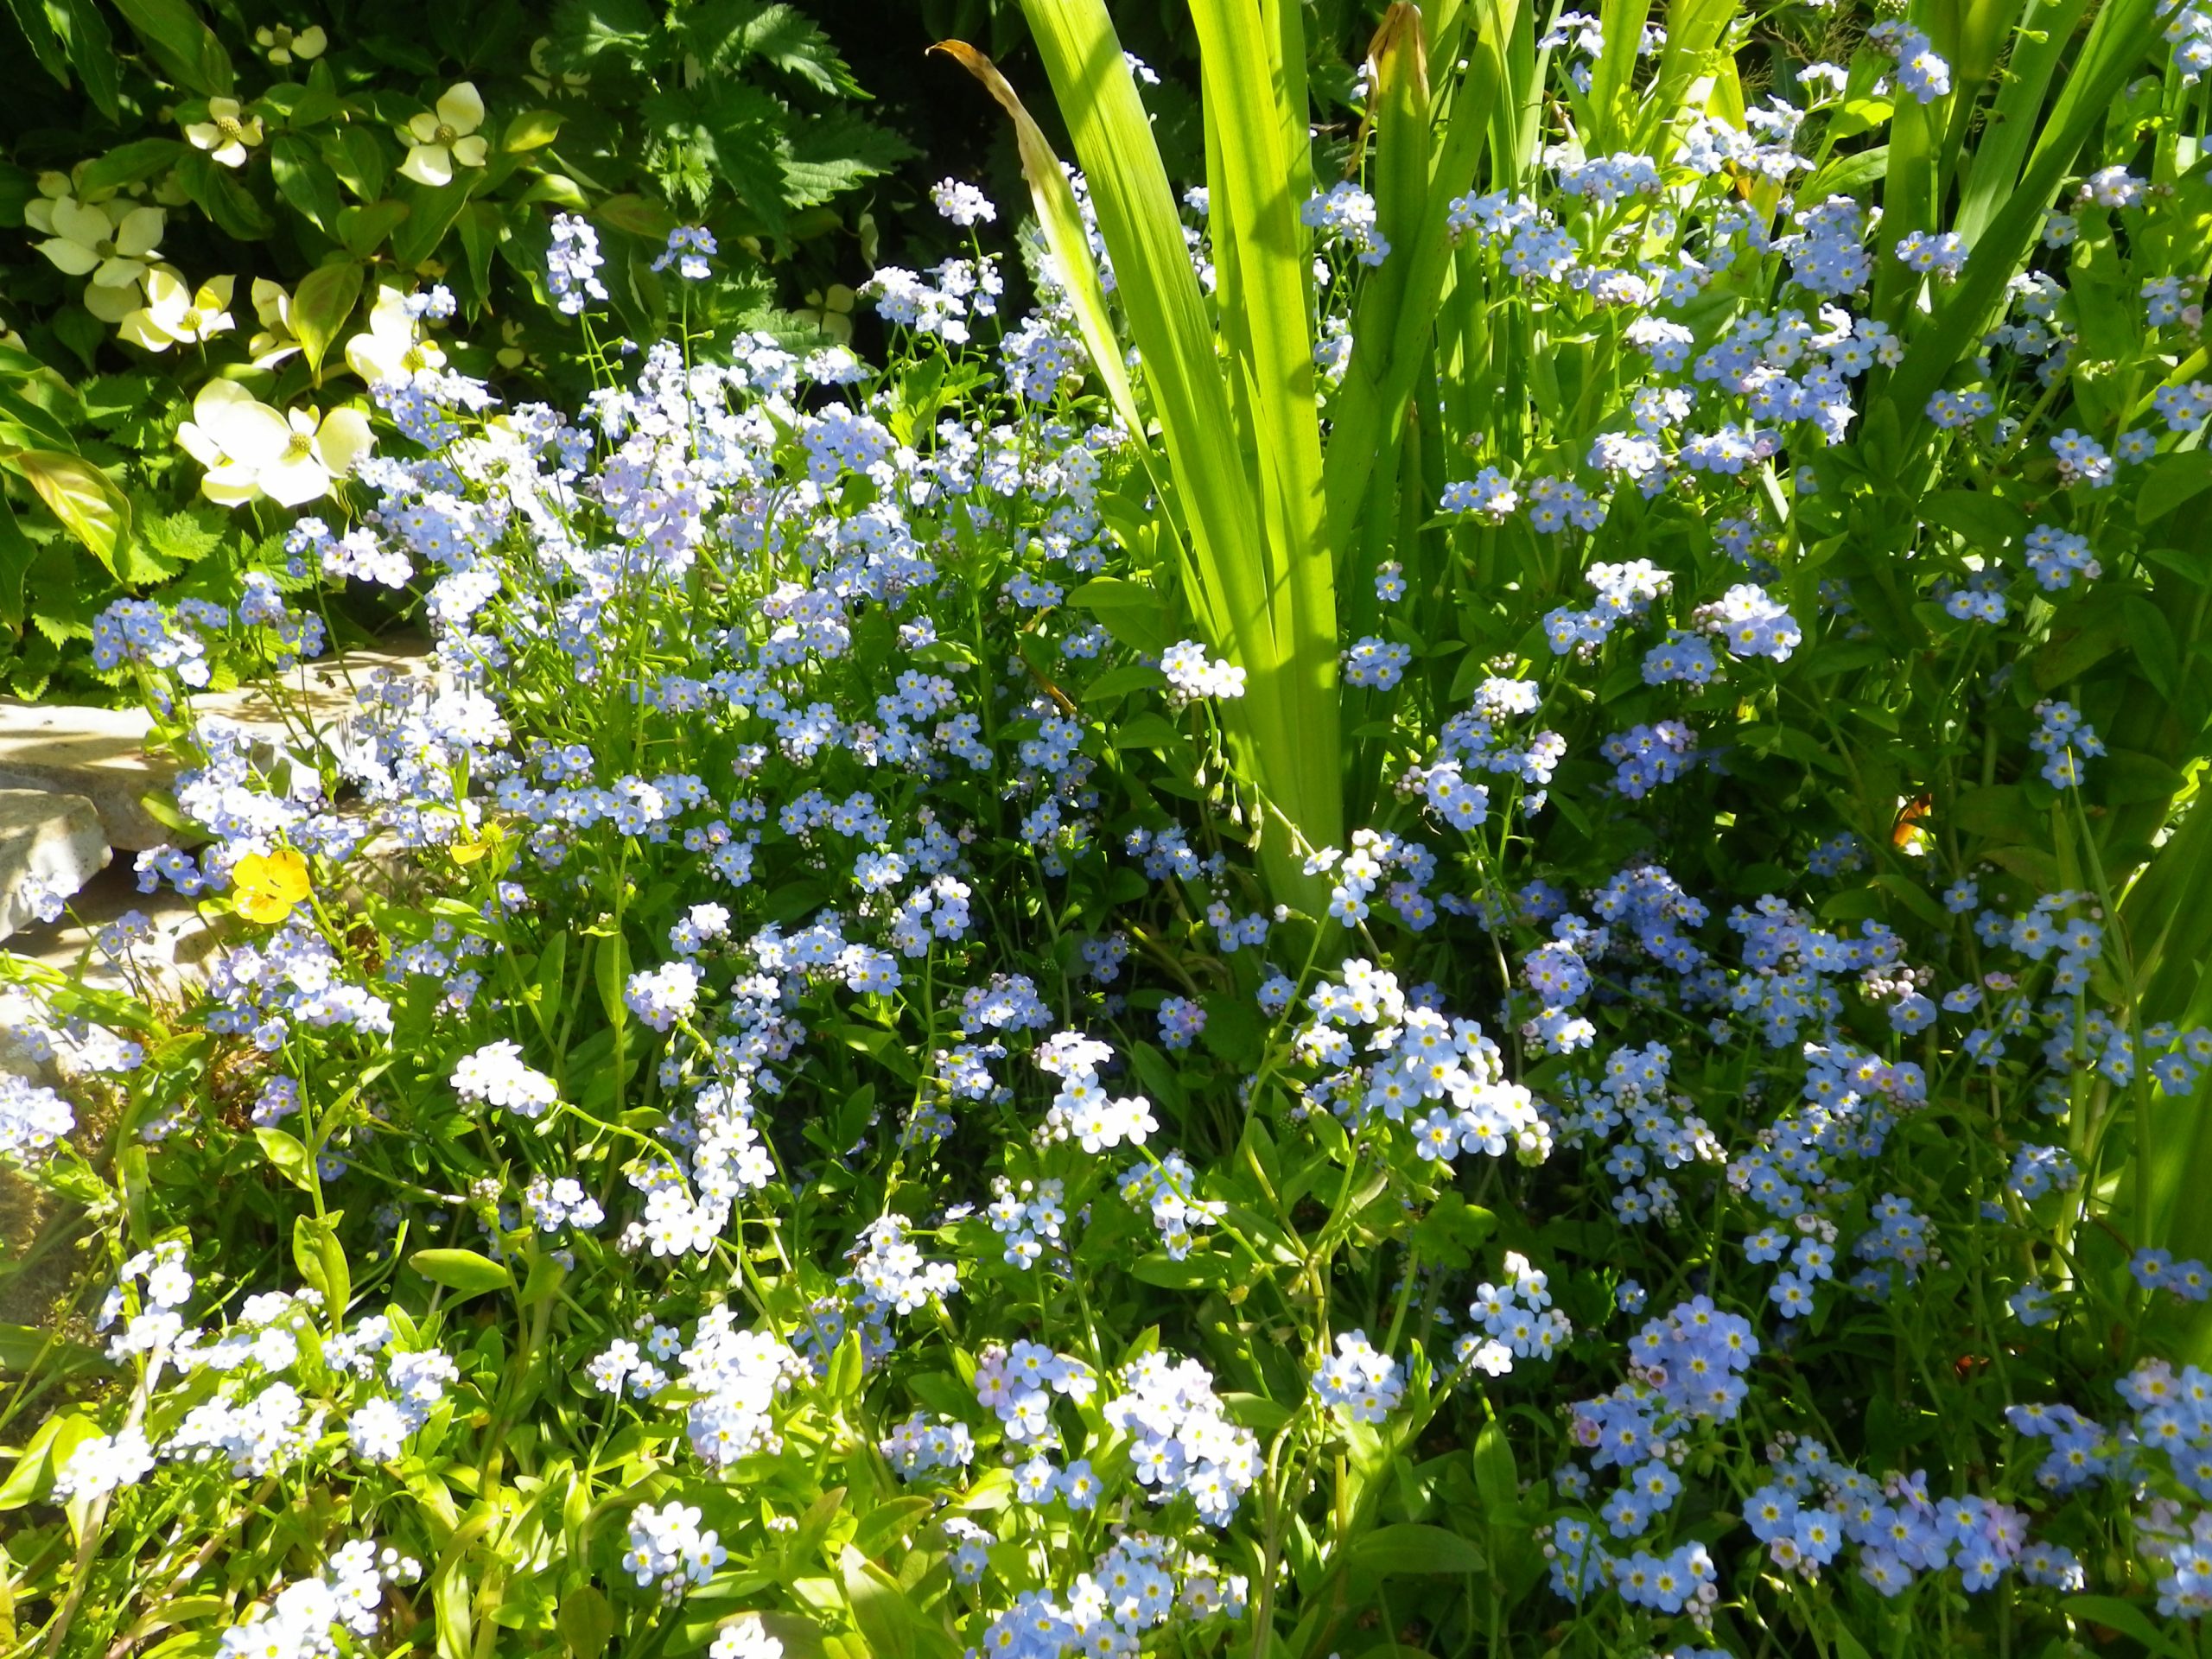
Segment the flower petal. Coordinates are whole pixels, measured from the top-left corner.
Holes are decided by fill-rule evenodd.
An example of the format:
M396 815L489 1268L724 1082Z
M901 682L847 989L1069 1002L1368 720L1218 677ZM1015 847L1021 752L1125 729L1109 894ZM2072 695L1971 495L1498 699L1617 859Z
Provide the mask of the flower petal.
M116 231L114 239L118 252L128 257L139 258L149 254L159 245L165 226L165 213L162 208L148 207L133 209L124 217Z
M460 164L473 168L484 167L488 155L487 141L481 136L473 134L460 137L452 147L453 156Z
M65 273L73 276L89 275L101 263L99 256L87 245L59 236L38 244L38 251Z
M130 312L118 327L118 336L124 340L152 353L164 353L175 341L175 337L164 328L162 322L150 308L142 307ZM180 439L192 423L187 422L180 429Z
M347 406L330 410L323 417L318 432L317 447L326 465L334 475L341 477L350 474L360 457L372 448L375 437L367 416L359 410Z
M104 260L93 275L92 281L96 286L111 288L127 288L136 285L147 273L148 268L141 260L119 256Z
M113 230L106 213L69 197L54 201L52 211L52 225L57 235L79 244L88 250L110 238Z
M443 145L417 144L411 149L399 169L402 175L427 187L442 187L450 182L453 175L450 154Z
M436 108L439 119L461 135L473 132L483 123L486 107L474 82L464 81L453 86L438 99Z
M310 450L305 453L289 453L260 468L257 480L264 492L282 505L296 507L328 493L332 477L321 461Z
M201 493L217 504L233 508L250 503L262 494L256 470L249 467L226 465L210 470L201 480Z

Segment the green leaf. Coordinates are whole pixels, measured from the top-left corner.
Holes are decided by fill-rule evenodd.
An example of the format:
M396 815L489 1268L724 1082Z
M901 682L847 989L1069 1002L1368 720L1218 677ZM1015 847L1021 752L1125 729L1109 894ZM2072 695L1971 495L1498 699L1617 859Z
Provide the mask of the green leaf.
M1161 750L1175 743L1182 735L1180 728L1163 715L1146 709L1109 728L1109 740L1116 748L1141 748Z
M917 1659L917 1616L914 1608L894 1580L849 1544L843 1551L840 1560L843 1588L855 1624L868 1644L874 1659Z
M407 220L411 211L407 204L395 200L382 200L342 210L337 217L338 239L358 258L368 258L377 251L394 229Z
M1519 1504L1518 1478L1513 1454L1501 1423L1494 1419L1486 1422L1478 1434L1472 1455L1478 1485L1490 1522L1494 1526L1504 1524L1517 1514Z
M117 569L118 553L130 531L131 514L128 500L103 471L77 454L31 448L7 458L6 463L29 482L65 528L112 573Z
M1066 603L1090 611L1117 640L1147 654L1159 654L1176 641L1172 617L1159 595L1146 585L1114 577L1099 577L1085 582L1068 594Z
M219 40L186 0L116 0L117 7L172 79L204 97L231 92L234 76L231 60Z
M641 0L563 0L556 10L550 37L550 60L556 68L582 67L605 54L613 53L626 60L642 59L653 50L659 22L654 10Z
M1483 1552L1471 1540L1438 1526L1402 1523L1385 1526L1364 1533L1352 1544L1350 1554L1353 1566L1381 1574L1425 1574L1458 1576L1480 1573L1486 1568Z
M382 138L365 126L348 125L325 137L321 156L336 177L363 203L375 202L381 197L391 175L391 158Z
M664 207L641 196L627 194L607 197L592 210L592 217L608 226L654 244L664 243L669 232L680 222Z
M339 177L321 158L317 145L295 134L279 134L272 138L269 147L273 179L284 199L319 229L334 237L340 208Z
M242 241L264 240L275 232L275 219L232 169L214 162L210 155L191 149L179 157L175 170L176 180L226 236Z
M442 187L427 188L408 182L400 187L409 207L408 216L392 229L391 235L391 252L395 263L410 269L429 258L437 250L466 204L480 174L464 174Z
M1978 548L1993 553L2024 537L2030 527L2027 515L2012 505L1985 493L1957 489L1936 492L1921 499L1917 510L1922 521L1954 531Z
M302 1141L284 1130L272 1127L261 1127L255 1129L255 1137L269 1163L296 1186L310 1192L316 1191L318 1184L309 1150Z
M1287 181L1306 164L1294 137L1306 132L1303 54L1283 46L1295 8L1268 8L1279 28L1262 29L1259 9L1236 0L1197 0L1219 307L1230 361L1224 374L1211 308L1199 289L1164 164L1105 0L1025 0L1024 10L1080 162L1166 452L1173 490L1160 492L1189 539L1182 584L1208 640L1248 671L1247 695L1224 709L1240 766L1270 802L1258 850L1273 894L1318 913L1326 888L1304 873L1298 845L1341 845L1343 804L1337 691L1334 572L1325 538L1308 311L1312 276ZM1052 240L1056 265L1077 277L1092 265L1085 239ZM1084 329L1094 366L1111 382L1119 346ZM1046 219L1052 189L1024 138L1024 163ZM1088 283L1077 291L1077 316L1088 310Z
M542 148L553 143L562 126L562 118L554 111L540 109L521 112L508 122L501 136L501 147L508 154L518 154Z
M935 1499L916 1497L879 1503L859 1523L850 1541L853 1548L871 1558L881 1556L890 1546L906 1538L922 1520L934 1511Z
M408 1264L413 1270L437 1284L467 1297L512 1287L513 1281L508 1268L475 1251L467 1249L439 1248L415 1251L408 1256Z
M336 1235L336 1215L319 1217L300 1216L295 1218L292 1243L294 1260L304 1281L321 1294L331 1319L341 1320L351 1297L352 1283L347 1259Z
M779 162L784 205L795 209L825 203L869 179L884 175L915 152L895 133L844 110L832 110L779 127Z
M114 191L157 176L173 168L189 147L180 141L164 137L147 137L123 144L85 165L77 181L78 188L88 195Z
M68 57L89 99L111 123L118 121L120 114L118 64L111 32L94 0L48 0L44 11L49 22L64 40Z
M688 48L716 70L728 70L755 58L794 75L823 92L844 97L867 96L828 38L806 15L785 3L760 4L759 0L709 0L683 14L681 27Z
M290 312L291 323L310 371L319 375L322 361L353 315L364 283L364 267L350 260L321 266L302 279L294 293Z
M2212 451L2200 449L2166 455L2153 462L2147 470L2138 497L2135 515L2139 525L2150 524L2212 486Z
M2158 1629L2140 1606L2113 1596L2092 1594L2073 1594L2061 1599L2059 1610L2074 1619L2106 1627L2127 1637L2168 1659L2192 1659L2190 1650Z
M606 1651L613 1634L614 1615L607 1596L596 1587L588 1584L563 1592L554 1624L563 1647L572 1659L596 1659Z

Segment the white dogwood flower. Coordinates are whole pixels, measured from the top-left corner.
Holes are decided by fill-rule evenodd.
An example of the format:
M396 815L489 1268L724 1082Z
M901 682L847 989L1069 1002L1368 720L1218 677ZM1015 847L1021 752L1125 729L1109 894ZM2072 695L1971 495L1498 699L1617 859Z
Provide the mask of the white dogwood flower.
M235 279L228 275L215 276L194 290L168 268L157 267L149 270L144 280L145 304L127 314L119 328L122 338L156 353L167 350L170 345L199 343L236 326L229 310Z
M446 362L443 352L423 336L418 322L406 312L406 296L396 288L383 286L371 310L368 331L350 337L346 345L346 361L371 386L388 381L409 382L420 371L438 369Z
M405 177L428 187L440 187L451 182L456 165L474 168L485 166L488 153L487 141L477 132L486 115L483 102L473 82L461 82L451 86L438 99L435 112L420 112L407 123L406 132L414 142L399 171Z
M327 494L334 479L346 475L374 442L366 417L359 410L340 407L319 416L308 408L281 412L260 402L235 381L211 380L194 398L194 418L179 427L179 442L207 469L202 493L220 505L236 507L264 495L283 505L296 507Z
M54 234L37 246L46 257L67 275L90 276L95 287L127 288L141 280L156 253L165 226L165 213L156 207L132 207L125 200L93 207L67 196L53 200L41 216Z
M290 317L291 296L281 284L264 277L255 277L251 293L260 329L250 338L248 351L255 367L271 367L302 349L292 327Z
M295 59L309 61L321 55L328 45L326 31L318 24L296 32L286 25L260 27L255 30L255 42L264 50L269 61L280 66L290 64Z
M237 99L215 95L207 100L207 119L185 124L186 137L194 148L211 153L213 161L234 169L245 162L251 149L261 143L264 135L263 124L258 116L247 116Z

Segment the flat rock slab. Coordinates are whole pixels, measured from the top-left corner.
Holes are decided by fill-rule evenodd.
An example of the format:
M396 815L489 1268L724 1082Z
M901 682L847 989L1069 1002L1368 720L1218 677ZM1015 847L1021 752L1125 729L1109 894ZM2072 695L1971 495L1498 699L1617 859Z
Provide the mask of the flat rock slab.
M0 787L78 795L92 804L111 846L134 853L180 838L144 804L146 796L164 797L173 785L178 768L174 759L149 748L153 722L144 711L0 701ZM236 719L268 741L277 741L302 723L320 735L335 732L358 710L357 692L380 671L427 675L430 664L422 650L356 651L296 666L278 679L192 698L194 713Z
M66 898L73 896L108 864L111 855L101 819L92 803L81 796L33 789L0 788L0 940L37 919L25 886L41 882Z

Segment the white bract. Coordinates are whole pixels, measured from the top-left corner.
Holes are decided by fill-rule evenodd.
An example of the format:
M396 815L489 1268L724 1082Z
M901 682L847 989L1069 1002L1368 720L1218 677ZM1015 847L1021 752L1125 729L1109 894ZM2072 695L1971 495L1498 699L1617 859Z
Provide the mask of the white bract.
M146 304L130 312L118 327L123 339L154 353L166 352L172 344L198 344L236 327L230 312L235 279L227 275L214 276L194 290L168 268L157 267L148 271L143 283Z
M418 322L407 310L406 296L395 287L382 287L371 310L368 330L348 339L345 348L346 365L372 386L391 381L408 382L418 372L443 366L445 355L437 346L423 337Z
M193 419L179 427L178 442L208 470L200 487L208 499L233 508L264 495L285 506L298 506L327 494L334 479L346 475L374 443L368 421L359 410L340 407L319 416L305 408L282 413L259 402L235 381L211 380L194 399Z

